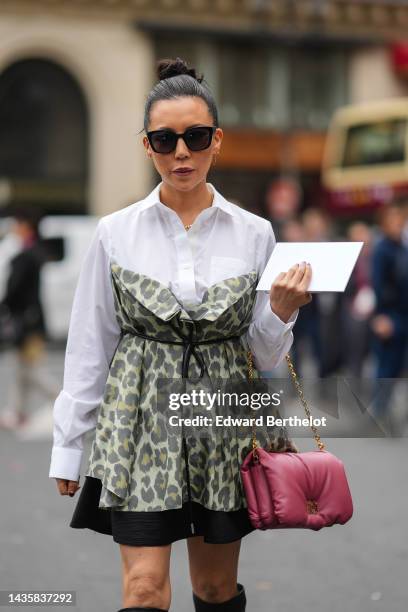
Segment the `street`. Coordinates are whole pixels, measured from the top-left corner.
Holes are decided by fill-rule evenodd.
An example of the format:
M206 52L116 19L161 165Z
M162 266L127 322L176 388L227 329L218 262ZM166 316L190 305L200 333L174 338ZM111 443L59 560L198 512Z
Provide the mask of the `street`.
M408 479L407 438L387 439L331 439L327 440L327 448L344 461L354 503L354 515L348 524L315 532L303 530L278 530L252 533L242 540L239 579L246 587L249 612L279 611L284 612L306 611L323 612L404 612L408 603L408 533L406 521L408 514ZM2 500L0 539L0 590L76 591L76 611L115 612L121 607L121 580L119 546L108 536L85 530L74 530L68 526L77 499L59 495L54 480L48 477L52 439L21 441L12 433L0 431ZM173 591L171 610L179 612L191 612L193 608L185 541L177 541L172 548L171 578ZM62 381L63 354L59 351L49 354L50 370ZM0 380L4 398L10 373L8 359L2 354L0 358ZM314 442L312 438L299 440L300 450L312 450ZM46 606L50 611L61 607ZM87 440L86 456L90 448ZM5 605L4 610L15 609Z

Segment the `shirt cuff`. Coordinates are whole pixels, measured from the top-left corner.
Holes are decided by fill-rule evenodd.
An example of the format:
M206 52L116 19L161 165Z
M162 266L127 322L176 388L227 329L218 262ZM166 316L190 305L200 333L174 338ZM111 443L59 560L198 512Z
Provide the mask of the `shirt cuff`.
M299 313L299 309L296 309L289 319L287 323L283 321L272 311L269 300L266 303L261 315L260 324L263 330L271 335L272 330L274 336L283 337L289 334L296 322Z
M81 462L83 451L78 449L63 447L56 447L54 446L52 450L49 474L49 478L57 478L78 481L80 472Z

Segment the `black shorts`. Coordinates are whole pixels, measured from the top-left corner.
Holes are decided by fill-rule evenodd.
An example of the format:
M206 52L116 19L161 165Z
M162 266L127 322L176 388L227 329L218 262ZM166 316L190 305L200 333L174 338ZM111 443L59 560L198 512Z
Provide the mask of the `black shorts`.
M194 534L191 530L187 502L183 504L182 508L154 512L121 511L98 507L102 487L102 483L99 479L86 475L69 527L81 529L86 528L103 534L112 535L114 541L120 544L139 546L154 546L167 545L179 540L194 536L203 536L206 543L227 543L240 539L256 529L250 523L247 507L234 511L217 511L208 509L196 502L192 502L194 526Z

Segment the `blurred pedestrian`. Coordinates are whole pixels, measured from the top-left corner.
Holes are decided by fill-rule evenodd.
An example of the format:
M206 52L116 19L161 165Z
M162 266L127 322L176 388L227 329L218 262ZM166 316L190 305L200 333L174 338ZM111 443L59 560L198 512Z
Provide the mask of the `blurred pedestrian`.
M381 419L387 416L391 389L394 384L383 379L394 379L400 376L403 372L408 340L408 249L402 241L405 217L400 206L393 204L381 210L378 219L382 236L375 245L372 266L373 283L376 299L376 306L371 325L374 335L373 343L376 360L376 367L375 376L382 381L376 386L376 395L374 403L374 415Z
M375 307L375 296L372 284L372 260L373 236L370 227L364 222L358 221L351 224L347 231L347 238L351 241L364 243L357 261L344 293L344 298L342 306L343 321L342 325L343 333L344 364L348 373L354 377L361 378L364 366L369 354L371 343L371 330L370 323Z
M305 235L304 228L301 222L298 218L294 218L287 221L283 227L282 226L281 235L282 241L287 242L301 242L305 241Z
M266 215L271 222L274 230L275 237L278 242L284 240L283 235L286 225L291 221L296 219L300 208L302 193L300 184L296 177L288 175L284 175L272 181L269 185L266 192L264 206Z
M402 210L404 217L404 225L402 233L402 241L404 245L408 248L408 200L404 200L401 204Z
M10 325L10 342L13 349L15 361L15 375L10 380L11 388L9 394L7 407L0 413L0 429L16 429L29 424L30 411L28 405L29 392L36 387L49 401L53 401L58 393L58 387L52 381L44 368L46 332L43 310L40 297L40 281L41 267L45 260L45 251L41 243L39 232L40 215L28 209L18 209L13 216L14 221L11 230L18 238L21 246L20 250L10 261L5 294L0 304L1 311L8 314Z
M339 328L341 321L341 314L342 294L331 292L316 293L313 300L300 310L296 325L296 334L293 352L295 364L299 372L301 369L299 347L304 342L304 338L308 339L316 366L316 374L321 378L329 376L341 366L343 351L339 333ZM303 240L311 242L331 241L337 239L330 216L325 210L315 207L309 207L302 213L301 218L303 229Z
M316 366L316 374L320 376L322 365L321 361L322 353L318 301L315 299L303 307L299 312L296 324L296 332L292 348L292 360L300 376L302 371L302 361L306 344L310 350L310 354ZM304 226L300 218L290 218L281 226L281 237L284 242L303 242L307 240Z

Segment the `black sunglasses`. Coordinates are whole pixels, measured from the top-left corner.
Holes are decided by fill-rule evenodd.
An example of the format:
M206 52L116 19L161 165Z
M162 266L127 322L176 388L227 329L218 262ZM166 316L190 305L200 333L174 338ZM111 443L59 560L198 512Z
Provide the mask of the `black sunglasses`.
M211 143L216 127L212 126L201 126L189 128L183 133L177 133L169 129L156 130L147 132L147 137L154 152L164 154L169 153L175 150L179 138L183 139L187 147L192 151L200 151L209 147Z

